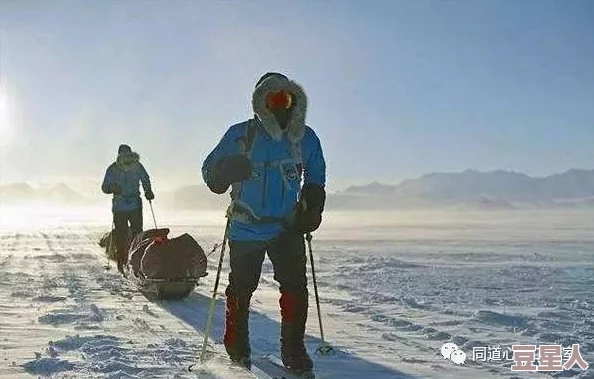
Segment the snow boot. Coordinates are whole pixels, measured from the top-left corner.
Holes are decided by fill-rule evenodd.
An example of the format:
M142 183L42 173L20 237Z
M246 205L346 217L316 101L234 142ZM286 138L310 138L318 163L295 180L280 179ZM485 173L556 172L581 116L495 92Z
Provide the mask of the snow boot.
M120 273L125 276L125 272L124 269L127 262L127 255L125 251L119 250L116 253L117 264L117 268Z
M226 292L226 309L225 322L224 345L229 356L232 361L249 369L251 368L251 350L249 342L249 330L248 326L249 312L249 305L251 296L239 296L233 295L228 289Z
M312 375L313 363L306 350L304 343L305 328L307 319L308 303L308 292L306 291L294 292L281 291L280 303L281 313L281 359L285 367L291 371L303 375L309 373ZM313 376L305 376L309 379Z
M252 365L250 357L241 357L243 358L235 359L231 358L232 362L235 364L245 368L249 370L251 370L251 365Z

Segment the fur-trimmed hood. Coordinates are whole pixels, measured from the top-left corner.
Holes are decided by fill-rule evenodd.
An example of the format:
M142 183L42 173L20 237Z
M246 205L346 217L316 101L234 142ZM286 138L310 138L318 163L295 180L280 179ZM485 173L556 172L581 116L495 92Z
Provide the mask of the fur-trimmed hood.
M263 80L255 89L252 96L252 105L254 113L257 116L266 132L276 141L280 141L284 133L274 115L266 106L266 98L269 93L285 90L293 95L293 105L289 113L286 131L289 141L296 142L302 139L305 132L305 120L307 108L307 97L302 87L297 83L292 80L288 80L278 75L272 75Z
M118 155L116 161L116 165L120 168L126 171L132 170L136 168L139 163L140 157L138 153L134 152L125 152Z

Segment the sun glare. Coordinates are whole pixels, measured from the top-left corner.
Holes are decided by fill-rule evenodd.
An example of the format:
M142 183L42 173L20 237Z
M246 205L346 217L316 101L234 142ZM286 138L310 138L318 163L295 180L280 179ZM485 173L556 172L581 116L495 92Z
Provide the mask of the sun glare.
M9 99L4 87L0 85L0 139L4 142L8 138L11 130L10 120Z

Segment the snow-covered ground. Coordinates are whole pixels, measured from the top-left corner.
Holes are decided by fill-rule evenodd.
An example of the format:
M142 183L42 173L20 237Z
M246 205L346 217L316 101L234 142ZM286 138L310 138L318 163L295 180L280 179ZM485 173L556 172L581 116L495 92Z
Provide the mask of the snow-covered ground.
M497 378L563 376L594 379L594 215L580 211L564 212L520 211L480 213L328 213L323 228L314 234L313 246L326 340L337 350L334 356L313 355L320 342L312 279L307 342L321 378ZM113 268L106 270L106 261L96 241L110 226L110 212L37 208L0 208L0 378L38 377L75 378L242 378L250 375L228 365L223 354L193 373L186 369L198 360L219 251L209 257L209 274L191 296L180 302L149 302ZM509 359L486 362L473 360L473 348L534 344L570 344L579 342L583 358L592 365L586 372L576 366L572 371L544 373L511 372ZM277 285L272 278L272 266L266 260L259 288L254 297L250 322L253 350L256 355L276 354L278 347L279 318ZM224 220L221 213L169 214L156 207L157 223L171 228L174 236L188 231L208 251L222 239ZM213 333L214 342L221 344L223 331L223 292L227 282L226 260L219 290ZM459 366L441 356L440 349L445 342L454 342L468 355L465 364ZM145 229L153 224L149 209L145 213ZM211 348L222 352L220 344Z

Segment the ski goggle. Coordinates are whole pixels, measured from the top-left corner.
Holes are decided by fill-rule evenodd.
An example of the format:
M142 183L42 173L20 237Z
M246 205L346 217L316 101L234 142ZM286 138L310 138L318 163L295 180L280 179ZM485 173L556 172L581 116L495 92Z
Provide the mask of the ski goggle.
M279 91L277 92L273 92L268 95L266 99L267 103L267 107L270 109L290 109L292 105L292 101L293 101L291 93L286 91Z

